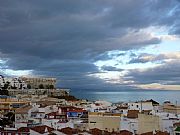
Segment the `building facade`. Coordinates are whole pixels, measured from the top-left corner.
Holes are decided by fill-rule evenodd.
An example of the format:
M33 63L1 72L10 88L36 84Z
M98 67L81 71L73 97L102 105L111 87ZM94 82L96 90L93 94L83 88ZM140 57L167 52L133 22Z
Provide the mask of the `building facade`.
M106 113L94 112L90 112L88 117L88 121L89 129L92 129L97 128L101 130L109 131L110 132L115 131L119 131L120 129L120 125L121 115L119 114Z
M27 85L29 90L30 89L54 89L56 84L56 78L52 78L38 77L21 77L21 78Z
M160 120L159 116L151 115L150 115L139 113L138 116L138 134L142 134L144 133L151 132L160 131L161 129L160 124Z
M1 90L14 89L27 89L27 84L24 82L26 81L24 81L20 78L15 78L17 77L13 78L5 78L4 76L0 75L0 88Z
M163 111L165 112L177 114L180 114L180 106L179 105L169 104L164 104L163 107Z
M3 114L10 112L14 112L17 108L23 107L22 106L30 104L30 102L28 101L20 100L16 98L8 96L5 96L1 95L0 98L0 112Z

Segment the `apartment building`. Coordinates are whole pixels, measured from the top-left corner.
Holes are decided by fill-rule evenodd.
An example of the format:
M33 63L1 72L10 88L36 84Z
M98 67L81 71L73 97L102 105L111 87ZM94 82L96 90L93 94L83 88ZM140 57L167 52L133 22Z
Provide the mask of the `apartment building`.
M17 108L23 107L22 106L30 104L30 102L28 101L22 100L16 99L18 98L8 96L0 95L0 109L1 113L4 113L2 114L7 113L9 112L12 111L14 112Z
M108 113L98 112L89 112L88 119L89 130L90 129L99 128L97 129L104 130L110 132L114 131L118 131L120 130L120 126L121 114Z
M4 76L0 75L0 89L26 89L27 88L27 84L24 82L26 81L24 81L20 78L15 78L17 77L13 78L5 78Z
M27 83L27 87L30 89L54 89L56 84L56 78L44 77L21 77L22 80Z
M169 104L164 104L163 107L163 111L165 112L177 114L180 114L180 106L179 105Z
M138 134L142 134L144 133L151 132L160 131L161 129L160 124L160 120L159 116L151 115L140 113L138 115Z

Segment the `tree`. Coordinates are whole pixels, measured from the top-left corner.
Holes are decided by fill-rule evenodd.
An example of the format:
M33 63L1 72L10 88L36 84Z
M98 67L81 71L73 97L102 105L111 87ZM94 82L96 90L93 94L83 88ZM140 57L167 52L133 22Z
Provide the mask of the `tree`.
M43 93L43 95L46 95L47 93L46 89Z
M44 89L44 85L42 84L40 84L39 87L39 89Z
M4 115L9 118L7 119L10 120L12 122L16 121L15 120L15 114L12 112L8 112L8 113Z
M18 89L22 89L23 87L22 83L21 85L20 83L20 88Z
M6 90L9 88L10 84L11 83L7 81L4 85L3 89Z
M7 95L8 96L9 95L8 90L0 90L0 95Z
M30 89L31 89L31 85L29 84L27 84L27 88Z
M64 91L64 95L67 96L69 96L69 93L66 91Z
M50 89L54 89L54 85L50 85L49 87Z
M50 89L50 86L48 85L46 85L46 89Z

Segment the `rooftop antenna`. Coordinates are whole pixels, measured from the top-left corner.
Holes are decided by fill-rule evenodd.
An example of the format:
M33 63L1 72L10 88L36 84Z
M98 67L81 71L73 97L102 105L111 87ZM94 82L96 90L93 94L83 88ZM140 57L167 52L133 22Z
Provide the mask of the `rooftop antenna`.
M142 99L141 101L141 114L142 112Z
M178 116L178 112L177 107L178 101L176 99L176 116Z

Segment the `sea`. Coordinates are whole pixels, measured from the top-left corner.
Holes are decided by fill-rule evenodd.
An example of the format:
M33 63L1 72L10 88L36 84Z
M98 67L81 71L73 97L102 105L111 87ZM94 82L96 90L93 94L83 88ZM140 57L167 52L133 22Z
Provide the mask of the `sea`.
M114 91L101 91L95 90L97 91L85 90L71 90L71 94L76 97L80 99L86 99L92 101L103 100L108 101L112 103L127 102L135 101L148 100L152 99L160 103L162 103L166 101L169 101L175 104L179 104L180 106L180 91L164 90L132 90Z

